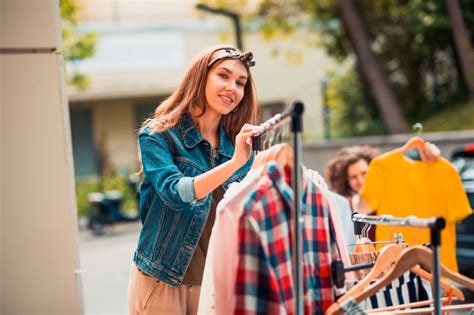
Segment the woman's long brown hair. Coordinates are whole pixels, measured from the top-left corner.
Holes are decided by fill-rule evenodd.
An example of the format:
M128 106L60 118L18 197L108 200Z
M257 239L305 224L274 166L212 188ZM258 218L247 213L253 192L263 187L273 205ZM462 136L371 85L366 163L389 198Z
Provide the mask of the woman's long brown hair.
M207 111L207 102L205 93L208 71L208 66L214 52L222 48L233 48L229 46L212 46L205 49L194 59L177 89L155 109L154 115L150 118L144 121L140 130L146 127L150 128L152 132L162 132L176 125L184 113L190 112L197 107L201 109L200 117ZM224 128L231 141L234 142L236 136L245 123L256 124L257 120L257 105L254 84L249 68L246 66L248 74L248 79L244 88L244 95L242 100L237 106L235 111L223 116L222 120ZM214 67L221 62L218 62Z

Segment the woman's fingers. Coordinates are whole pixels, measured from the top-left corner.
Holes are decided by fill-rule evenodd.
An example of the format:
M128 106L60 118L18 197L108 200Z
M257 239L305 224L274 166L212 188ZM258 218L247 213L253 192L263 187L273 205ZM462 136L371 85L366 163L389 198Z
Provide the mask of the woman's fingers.
M440 151L438 147L435 144L428 142L425 143L424 153L428 161L435 161L440 155Z
M257 134L259 131L259 127L254 125L249 124L245 124L241 129L240 133L241 132L246 132L252 130L256 132Z
M242 130L239 134L240 137L244 137L246 138L254 135L257 133L253 130Z
M238 135L237 134L238 139L237 140L236 138L237 142L243 141L240 143L244 143L250 146L252 145L252 141L251 137L258 134L258 127L250 124L245 124L241 129Z

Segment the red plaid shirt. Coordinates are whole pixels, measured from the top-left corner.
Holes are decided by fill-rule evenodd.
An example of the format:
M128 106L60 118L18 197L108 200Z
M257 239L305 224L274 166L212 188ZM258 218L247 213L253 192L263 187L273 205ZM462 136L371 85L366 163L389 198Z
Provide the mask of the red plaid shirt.
M244 211L239 224L239 261L236 282L236 305L235 314L295 314L294 282L292 272L291 252L292 230L293 192L285 176L278 168L276 163L271 163L267 174L262 177L257 184L256 190L249 195L244 203ZM302 198L304 218L303 235L303 248L304 308L305 314L321 314L334 302L333 285L331 274L331 262L339 257L336 246L335 238L327 202L314 183L307 180Z

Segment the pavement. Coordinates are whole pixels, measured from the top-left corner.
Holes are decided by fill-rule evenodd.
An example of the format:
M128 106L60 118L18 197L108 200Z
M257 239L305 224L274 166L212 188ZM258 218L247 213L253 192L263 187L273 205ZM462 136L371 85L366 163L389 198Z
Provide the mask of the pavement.
M128 314L127 297L127 290L130 268L141 228L141 222L115 224L113 227L108 227L105 234L101 236L94 236L90 231L83 229L80 230L80 258L82 273L84 315L115 315Z

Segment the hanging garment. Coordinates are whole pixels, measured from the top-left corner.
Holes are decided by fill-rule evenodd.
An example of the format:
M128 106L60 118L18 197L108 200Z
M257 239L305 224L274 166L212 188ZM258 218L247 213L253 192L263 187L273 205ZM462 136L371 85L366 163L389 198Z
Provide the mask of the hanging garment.
M377 251L369 251L367 252L349 253L350 260L353 265L363 264L370 263L374 263L376 260L379 252ZM363 269L355 271L354 271L356 280L360 280L364 277L370 272L370 268L366 269Z
M270 314L294 314L295 299L293 291L294 285L290 245L294 234L292 230L293 192L288 183L290 178L282 172L275 163L269 163L268 171L259 181L256 188L246 199L243 214L240 219L239 230L239 262L237 272L235 314L253 313ZM306 314L323 314L325 309L334 302L333 285L331 274L331 261L339 259L331 219L326 199L312 182L304 184L302 200L304 217L303 232L303 244L304 252L302 264L304 283L304 309Z
M376 250L375 246L371 240L365 237L361 237L357 239L354 249L353 253L367 253L376 251Z
M432 298L431 287L430 283L419 276L411 272L406 272L397 279L393 281L387 286L368 299L358 304L351 298L348 299L340 304L341 308L348 314L365 314L365 311L378 308L416 302L431 300Z
M430 283L414 273L410 272L406 272L396 280L391 282L388 286L378 292L362 303L359 304L361 308L365 310L374 309L387 306L401 305L402 304L423 301L428 300L432 298L431 287Z
M397 279L393 281L385 288L361 303L355 303L354 299L350 298L340 304L342 309L348 314L365 314L365 311L378 308L416 302L424 301L432 299L431 287L430 283L412 272L406 272Z
M345 268L351 266L351 262L349 256L347 244L354 244L356 239L354 233L353 224L350 218L351 217L350 208L347 199L322 187L320 189L321 193L328 199L329 209L334 227L337 245L338 247L341 259ZM346 273L347 280L355 281L353 273ZM341 291L337 293L339 295L343 292ZM315 183L319 188L320 186Z
M330 191L329 192L330 197L334 200L337 205L337 210L339 214L343 231L344 240L346 244L346 248L348 252L352 252L354 250L354 246L347 246L347 244L356 244L356 239L354 229L354 224L351 219L352 211L348 199L334 192ZM330 208L332 214L332 205Z
M323 177L316 171L303 167L303 175L306 181L312 181L328 201L328 205L334 229L338 251L342 261L343 268L351 267L351 263L349 257L347 245L347 240L353 243L355 239L353 224L351 220L351 211L347 199L333 192L328 190L328 186ZM352 281L356 280L352 272L348 272L343 275L345 280ZM341 288L335 287L335 295L338 296L343 294L346 290L345 285Z
M406 217L412 215L422 218L426 218L435 216L444 217L446 221L446 228L442 231L441 254L441 262L447 267L453 270L457 270L457 265L455 251L456 247L455 230L455 223L472 213L459 176L454 168L448 161L440 157L436 162L426 162L410 160L397 150L394 150L377 157L371 162L361 194L371 209L375 210L377 215L389 214L398 217ZM376 231L376 241L390 240L394 233L403 233L404 241L411 245L417 244L430 243L430 229L385 226L379 225Z
M238 259L238 222L243 210L243 206L242 202L249 193L255 190L256 183L261 178L256 170L250 170L244 179L240 182L231 184L218 205L216 211L216 218L209 243L208 254L206 261L200 295L198 314L231 314L235 307L235 276L237 271Z

